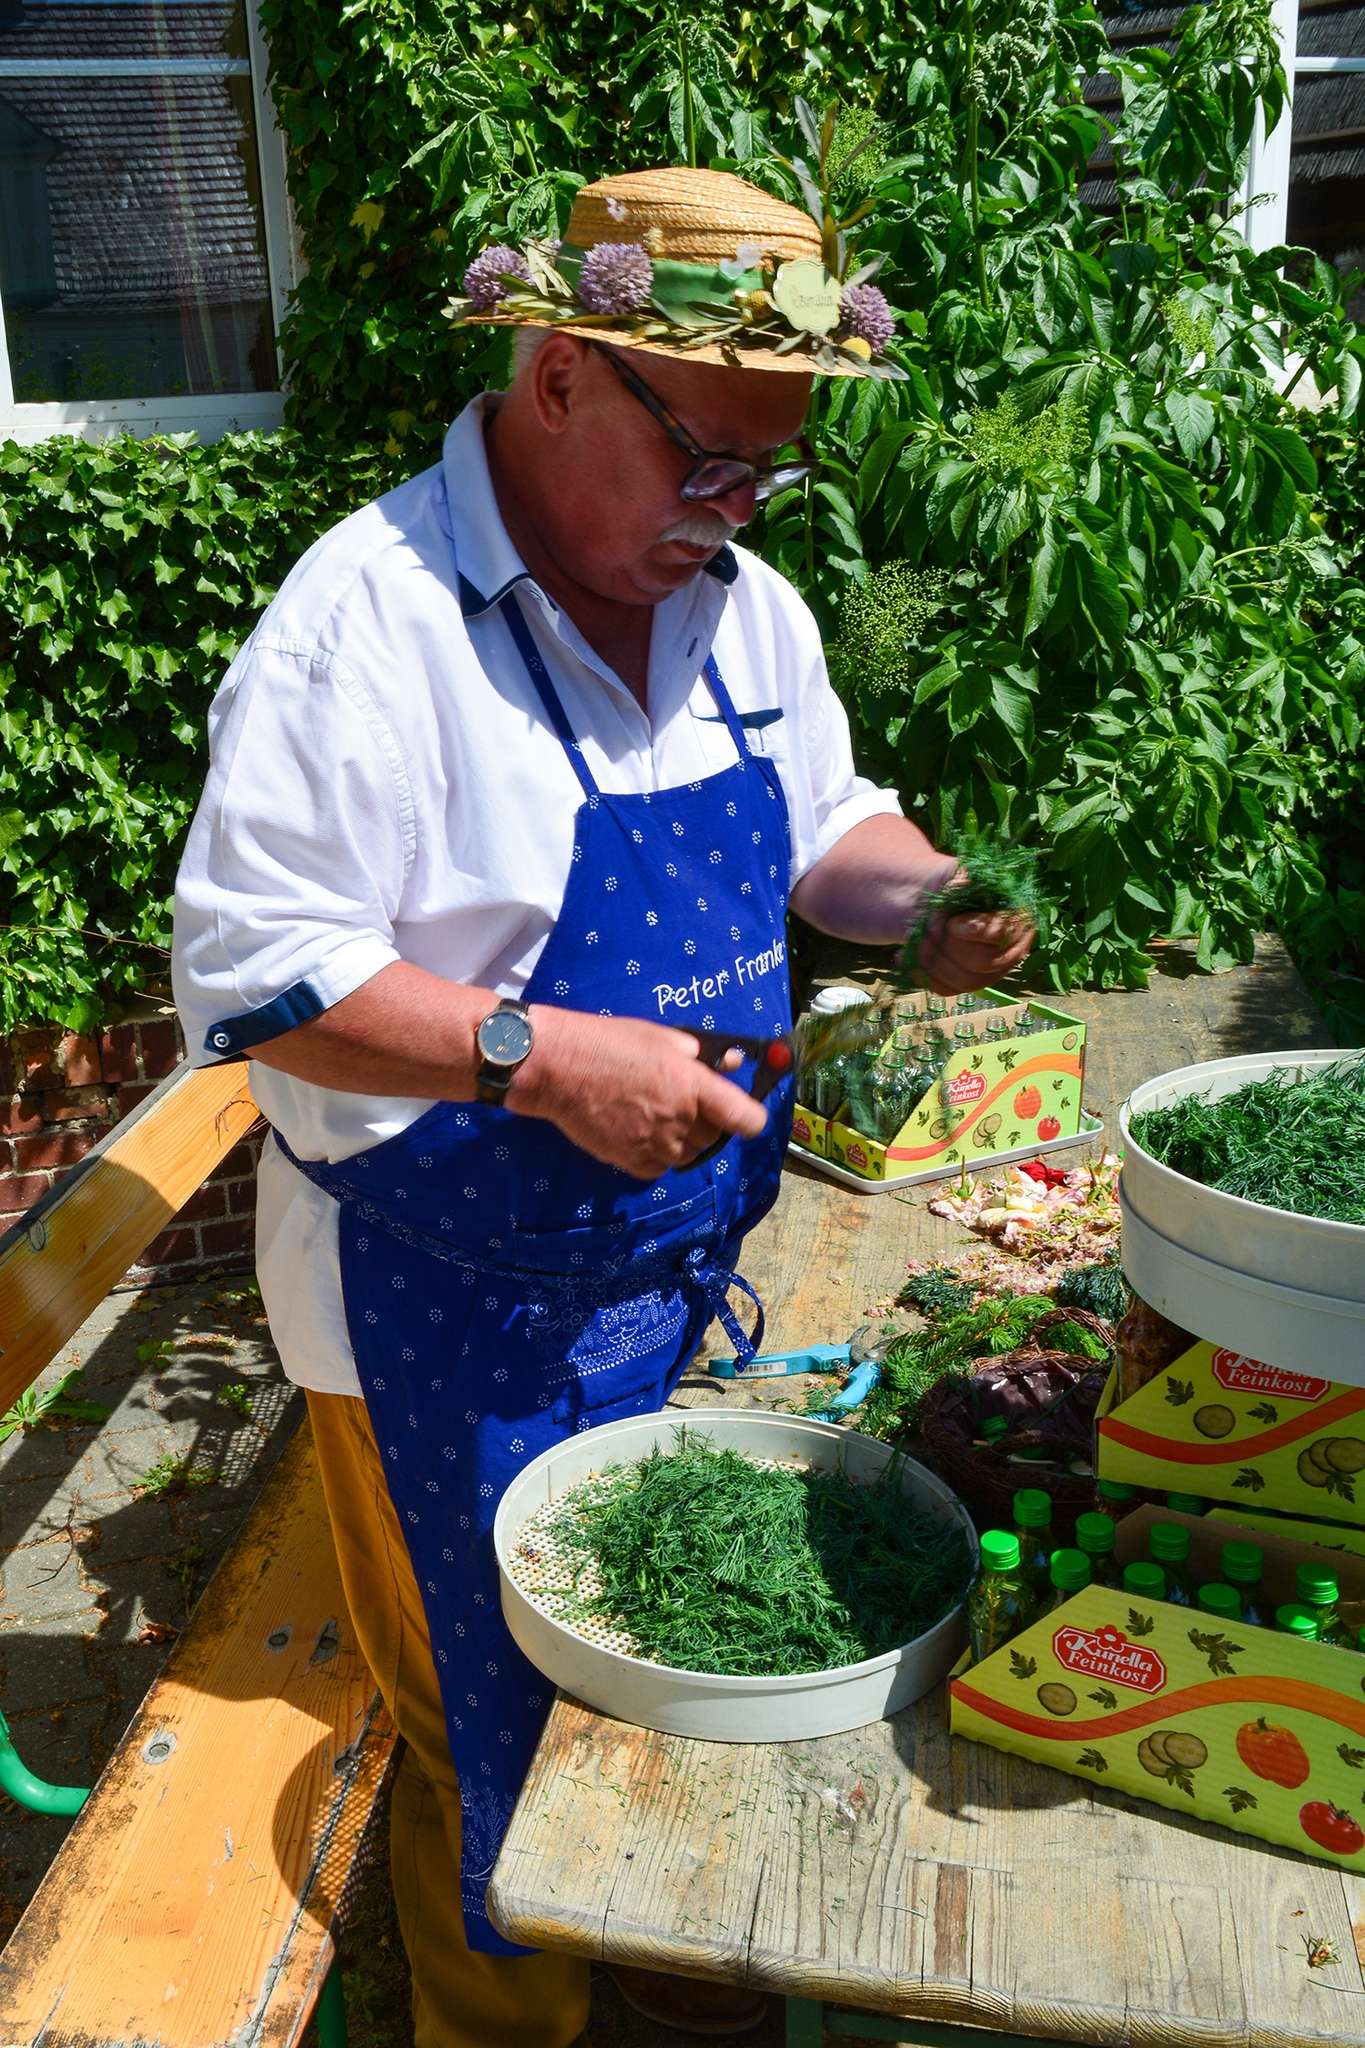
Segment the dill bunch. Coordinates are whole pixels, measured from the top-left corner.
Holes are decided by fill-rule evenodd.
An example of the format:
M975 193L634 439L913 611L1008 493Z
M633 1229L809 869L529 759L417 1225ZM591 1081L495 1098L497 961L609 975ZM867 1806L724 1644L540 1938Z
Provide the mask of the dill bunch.
M627 1631L642 1657L671 1667L727 1676L785 1675L838 1668L895 1649L936 1624L964 1597L970 1575L969 1549L959 1528L909 1507L893 1475L871 1486L858 1486L841 1475L790 1465L767 1466L682 1430L677 1448L607 1472L565 1495L551 1532L562 1551L595 1566L601 1591L560 1601L562 1619L591 1614Z
M972 831L956 835L950 848L966 878L927 893L908 932L900 960L901 988L914 986L920 974L920 956L934 918L942 914L957 916L998 911L1010 912L1031 923L1038 923L1042 906L1036 855L1028 848L1006 846Z
M1276 1069L1264 1080L1251 1082L1215 1101L1191 1094L1167 1106L1135 1114L1129 1123L1134 1140L1154 1158L1189 1179L1256 1204L1311 1217L1365 1225L1365 1054L1355 1053L1300 1079L1291 1081L1287 1069Z
M1115 1325L1126 1312L1130 1295L1118 1262L1101 1262L1074 1267L1064 1273L1053 1289L1053 1298L1057 1305L1085 1310Z

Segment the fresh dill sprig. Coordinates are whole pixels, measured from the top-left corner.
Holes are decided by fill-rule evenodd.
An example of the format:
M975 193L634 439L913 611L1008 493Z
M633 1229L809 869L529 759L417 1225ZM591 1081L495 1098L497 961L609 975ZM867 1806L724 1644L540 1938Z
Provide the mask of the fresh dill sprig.
M1129 1125L1134 1139L1149 1155L1192 1181L1260 1205L1302 1215L1365 1224L1365 1054L1355 1053L1296 1080L1283 1067L1214 1101L1194 1093L1167 1106L1134 1114Z
M899 968L902 989L917 986L925 980L920 958L932 924L939 915L958 916L996 912L1008 912L1024 922L1037 924L1042 906L1036 856L1030 849L1003 845L976 832L957 834L950 848L965 878L927 893L907 934Z
M565 1495L550 1531L561 1552L579 1559L578 1583L591 1563L601 1590L560 1597L561 1619L592 1616L626 1632L643 1658L677 1668L728 1676L784 1675L837 1668L895 1649L931 1627L964 1597L971 1572L967 1544L958 1527L909 1506L892 1472L876 1484L857 1486L841 1474L785 1464L768 1466L682 1430L677 1449L607 1471Z

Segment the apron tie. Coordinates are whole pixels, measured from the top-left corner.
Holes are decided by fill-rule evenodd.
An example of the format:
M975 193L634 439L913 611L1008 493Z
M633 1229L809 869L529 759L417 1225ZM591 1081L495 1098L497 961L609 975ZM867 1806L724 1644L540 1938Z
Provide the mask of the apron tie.
M761 1300L749 1282L740 1274L716 1263L706 1249L697 1246L686 1255L684 1281L699 1292L735 1347L736 1369L742 1371L755 1357L764 1334L765 1314ZM745 1333L727 1298L730 1287L737 1287L754 1302L756 1317L752 1339Z

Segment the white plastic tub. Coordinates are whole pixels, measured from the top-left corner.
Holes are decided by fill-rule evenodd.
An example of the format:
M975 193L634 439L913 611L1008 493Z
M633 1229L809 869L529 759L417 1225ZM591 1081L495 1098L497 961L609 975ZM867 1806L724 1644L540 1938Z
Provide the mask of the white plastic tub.
M1122 1220L1122 1266L1127 1280L1145 1301L1192 1334L1272 1365L1354 1384L1365 1384L1365 1226L1295 1215L1204 1187L1154 1160L1131 1136L1131 1117L1196 1093L1214 1101L1279 1069L1289 1082L1343 1059L1338 1049L1230 1058L1180 1069L1155 1078L1136 1089L1119 1114L1124 1153L1119 1185Z
M519 1648L554 1684L599 1710L640 1726L711 1741L770 1742L846 1732L895 1713L945 1678L965 1642L965 1623L960 1606L924 1635L892 1652L832 1671L766 1678L737 1678L689 1672L638 1659L590 1642L545 1612L512 1578L507 1563L520 1530L535 1510L606 1466L639 1461L657 1445L671 1449L681 1428L765 1461L796 1458L811 1467L843 1471L853 1482L872 1483L894 1462L908 1502L960 1527L975 1565L978 1544L969 1516L949 1488L919 1464L877 1441L816 1420L712 1407L690 1411L670 1410L589 1430L540 1455L514 1481L499 1504L494 1527L504 1617Z

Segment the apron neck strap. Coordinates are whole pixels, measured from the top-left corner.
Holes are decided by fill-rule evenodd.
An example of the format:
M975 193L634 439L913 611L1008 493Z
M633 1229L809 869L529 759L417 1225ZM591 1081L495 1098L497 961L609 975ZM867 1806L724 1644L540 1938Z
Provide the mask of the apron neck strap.
M537 648L513 590L508 592L501 602L500 609L548 717L587 796L595 797L600 793L586 765L581 749L542 656Z
M501 611L547 715L587 796L594 797L600 794L583 757L583 752L518 602L515 590L509 591L499 604ZM749 751L740 721L713 654L705 661L704 672L715 703L729 731L741 765L749 761Z

